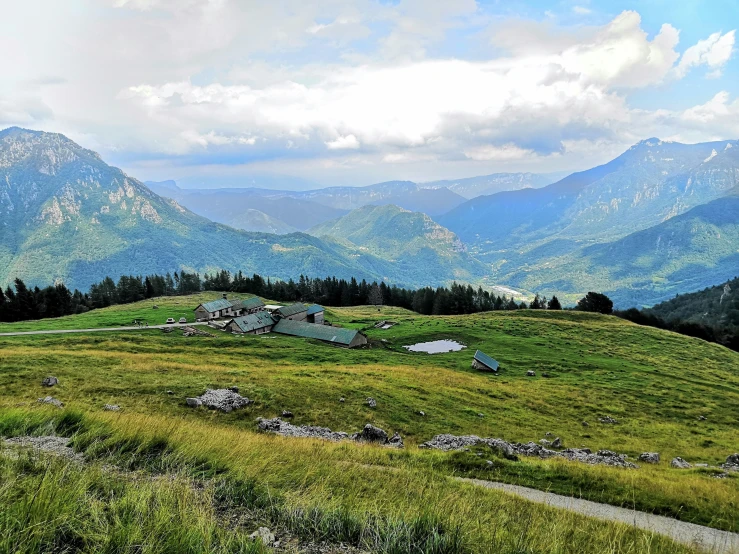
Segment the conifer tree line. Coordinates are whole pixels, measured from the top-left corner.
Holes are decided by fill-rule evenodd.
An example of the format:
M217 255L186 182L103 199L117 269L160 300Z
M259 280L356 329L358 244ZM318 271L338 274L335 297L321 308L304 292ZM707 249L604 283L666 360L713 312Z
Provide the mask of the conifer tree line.
M233 274L225 270L211 274L200 275L183 271L161 275L135 276L121 276L117 282L108 277L90 287L88 292L70 291L63 283L41 289L27 287L21 279L16 279L4 292L0 290L0 321L9 322L38 319L76 314L113 305L131 303L155 297L187 295L207 290L253 294L276 301L316 303L328 306L386 305L406 308L425 315L458 315L497 310L538 309L563 309L555 295L549 300L537 295L530 305L471 286L454 283L449 287L427 287L415 290L374 282L339 279L335 277L311 278L301 275L297 281L291 279L287 281L266 279L256 273L250 277L240 272Z

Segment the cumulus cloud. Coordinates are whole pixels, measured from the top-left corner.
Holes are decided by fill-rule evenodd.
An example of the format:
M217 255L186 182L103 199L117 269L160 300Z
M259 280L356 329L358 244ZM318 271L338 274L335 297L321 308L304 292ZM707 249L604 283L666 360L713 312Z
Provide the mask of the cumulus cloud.
M126 159L173 159L233 163L274 164L276 169L299 162L304 168L334 170L392 163L399 172L414 167L485 167L487 172L545 161L593 159L648 136L712 138L718 128L736 136L736 103L725 92L702 105L682 111L637 110L629 105L632 92L689 76L690 70L703 65L710 76L718 76L733 55L735 32L716 33L679 53L679 31L667 22L655 33L644 30L639 13L627 10L600 26L562 27L555 16L544 22L496 17L492 25L475 0L401 0L391 3L368 0L331 0L271 2L249 0L110 0L106 14L94 0L78 0L87 7L72 17L60 2L43 0L39 18L30 18L31 8L15 2L0 25L0 50L17 53L4 65L4 80L0 84L0 122L40 127L79 136ZM479 40L474 56L448 47L447 39L463 35ZM588 5L584 1L573 9L584 15ZM27 41L32 34L47 37L42 41Z
M712 70L707 76L716 77L721 75L722 68L730 59L734 51L735 37L735 30L723 34L718 32L711 35L706 39L700 41L686 50L683 54L678 65L675 69L675 73L678 78L682 78L693 68L701 65L705 65Z

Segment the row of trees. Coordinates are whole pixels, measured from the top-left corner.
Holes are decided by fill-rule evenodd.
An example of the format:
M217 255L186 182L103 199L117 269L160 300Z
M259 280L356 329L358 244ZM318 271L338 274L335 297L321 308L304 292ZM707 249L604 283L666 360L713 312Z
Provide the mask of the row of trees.
M232 275L228 270L202 276L196 273L180 272L165 275L121 276L116 283L110 276L91 286L89 292L71 291L61 284L41 289L29 289L21 279L15 279L14 286L0 292L0 321L9 322L76 314L117 304L125 304L162 296L188 295L205 290L253 294L282 302L294 302L299 301L329 306L388 305L402 307L427 315L458 315L497 310L540 309L561 310L562 306L556 296L549 299L537 295L530 304L467 285L454 283L449 287L407 289L382 283L340 279L335 277L311 278L301 275L298 280L273 281L256 274L248 277L241 272Z

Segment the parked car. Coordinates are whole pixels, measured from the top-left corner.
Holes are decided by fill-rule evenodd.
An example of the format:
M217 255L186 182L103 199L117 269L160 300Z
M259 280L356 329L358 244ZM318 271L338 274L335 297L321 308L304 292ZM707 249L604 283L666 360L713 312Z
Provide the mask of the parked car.
M185 324L187 323L187 319L184 317L183 317L179 319L179 323L181 324Z
M175 322L174 318L168 318L166 322L166 324L174 324Z

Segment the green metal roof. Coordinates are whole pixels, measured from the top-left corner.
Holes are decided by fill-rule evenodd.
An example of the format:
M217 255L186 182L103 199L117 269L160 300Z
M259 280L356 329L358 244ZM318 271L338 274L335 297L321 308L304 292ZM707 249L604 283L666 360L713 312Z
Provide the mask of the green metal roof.
M274 321L271 315L265 311L262 311L232 319L232 323L237 326L243 332L249 332L269 326L274 325Z
M237 309L243 309L247 310L259 308L264 306L263 301L258 297L246 298L248 299L234 300L233 303L233 307Z
M230 308L232 305L232 301L225 299L220 299L202 304L203 308L210 313Z
M474 359L495 371L497 371L499 366L498 362L496 360L485 354L479 350L477 350L474 356Z
M307 311L307 306L301 303L295 303L275 310L275 312L284 317L288 317L299 313Z
M324 310L324 308L319 305L316 304L309 306L307 310L307 315L313 315L317 313L325 311Z
M347 329L282 319L273 328L273 332L294 336L316 339L332 343L344 345L348 346L360 332L354 329Z

